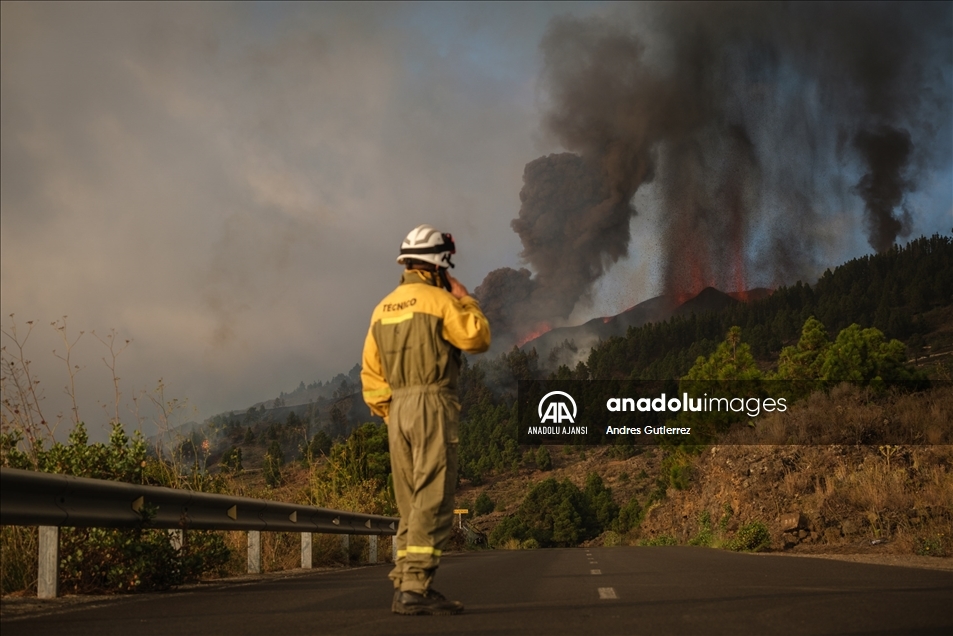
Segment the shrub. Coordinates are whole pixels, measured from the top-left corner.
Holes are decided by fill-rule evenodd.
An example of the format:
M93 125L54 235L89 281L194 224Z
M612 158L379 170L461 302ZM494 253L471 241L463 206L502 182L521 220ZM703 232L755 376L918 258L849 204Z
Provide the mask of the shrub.
M264 479L267 485L273 488L280 486L282 482L282 470L285 460L285 456L280 444L277 440L273 440L270 445L264 457L263 468Z
M514 541L518 544L527 538L528 533L527 529L520 519L514 516L510 516L505 518L494 528L489 537L489 542L492 547L499 549L506 549L509 542Z
M592 510L586 497L569 479L558 483L553 477L539 483L529 492L515 515L505 519L491 532L490 541L494 547L502 547L510 538L521 542L532 537L541 547L577 545L581 541L595 536L599 533Z
M700 526L699 533L689 541L689 545L698 546L710 547L714 540L711 522L711 517L709 511L705 511L700 514L698 519Z
M544 471L548 471L552 470L553 466L552 458L548 449L546 446L540 446L535 455L536 464L539 470Z
M222 572L231 555L220 533L192 531L187 534L186 542L180 551L172 546L168 532L163 530L84 528L62 528L61 533L61 557L60 584L63 591L73 593L90 593L112 591L145 591L162 590L196 580L206 572Z
M665 490L670 487L679 490L685 490L689 488L692 475L692 464L691 459L684 451L678 450L673 453L666 455L662 462L660 475L657 486L663 496Z
M623 545L623 541L621 536L616 532L609 530L604 533L603 538L603 545L606 547L611 547Z
M223 454L220 464L222 470L226 472L240 472L243 470L242 457L242 449L238 447L232 446Z
M595 518L595 524L600 532L613 524L619 513L619 508L611 498L611 489L607 488L599 475L595 473L588 473L584 494Z
M474 505L474 516L479 516L491 513L495 508L495 504L485 491L476 498Z
M726 543L725 547L730 550L739 551L759 551L767 547L770 543L770 534L764 523L760 521L755 521L741 526L734 537Z
M924 538L918 536L915 541L915 554L922 556L927 556L942 557L946 556L945 550L943 549L942 536L937 534L937 536Z
M616 519L613 523L613 527L614 531L623 534L633 529L638 527L642 520L643 510L637 499L633 498L625 505L621 508Z
M168 531L151 529L62 528L60 536L60 583L63 591L76 593L160 590L198 579L202 574L222 571L230 558L222 533L192 531L188 534L185 546L180 551L172 547ZM89 444L84 423L74 425L65 444L57 442L46 448L38 441L28 454L17 449L16 432L5 434L2 461L4 465L33 470L109 480L170 486L178 476L175 468L156 458L147 458L144 440L137 432L130 440L120 423L113 424L108 443ZM34 586L36 580L35 565L20 564L21 560L35 561L35 528L3 528L3 593ZM205 473L193 475L188 482L197 490L214 490L218 483ZM14 552L19 544L28 549Z
M639 541L639 546L673 546L677 545L676 539L668 535L658 535L660 536Z

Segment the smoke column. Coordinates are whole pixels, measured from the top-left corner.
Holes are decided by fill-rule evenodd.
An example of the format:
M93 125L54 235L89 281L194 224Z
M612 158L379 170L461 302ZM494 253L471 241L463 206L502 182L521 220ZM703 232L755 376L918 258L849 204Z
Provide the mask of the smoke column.
M867 226L870 245L879 251L889 249L898 235L902 233L909 224L909 212L904 211L902 218L896 218L894 211L901 202L904 194L912 185L903 177L912 148L909 132L886 127L876 130L862 130L854 137L854 147L866 163L867 172L856 185L856 191L864 199L867 216Z
M848 214L837 206L860 197L865 218L846 222L862 225L873 249L887 250L911 225L904 201L922 170L949 164L948 145L936 150L935 134L949 127L953 16L950 3L706 4L672 3L639 8L637 17L554 20L541 44L543 55L542 84L549 99L542 126L569 152L540 158L526 165L519 215L511 224L523 243L522 257L532 270L495 269L476 290L497 333L510 334L516 342L566 318L610 265L627 254L633 194L650 181L662 199L658 233L663 240L665 293L688 295L710 285L729 291L746 289L754 275L761 284L786 284L815 272L824 221Z

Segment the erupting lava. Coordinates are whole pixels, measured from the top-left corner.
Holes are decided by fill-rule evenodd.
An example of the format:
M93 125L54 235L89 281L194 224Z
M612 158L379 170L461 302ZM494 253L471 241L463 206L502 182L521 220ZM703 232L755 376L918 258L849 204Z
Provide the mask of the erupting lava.
M565 150L525 164L518 217L510 224L521 240L523 268L503 267L490 272L475 291L500 343L525 342L568 320L580 300L591 299L593 286L616 262L629 255L632 218L638 214L635 196L644 186L649 197L638 205L657 208L651 222L660 243L662 296L685 302L710 287L741 299L763 297L768 291L757 286L788 284L815 276L823 256L840 242L829 229L860 230L848 212L853 198L864 206L863 222L870 246L882 252L910 230L909 200L924 169L948 171L948 147L933 141L951 114L948 46L951 3L866 3L723 3L715 10L703 3L650 3L654 36L649 39L625 19L599 17L554 19L543 36L541 89L547 96L542 129Z
M526 343L537 338L542 335L550 331L553 327L547 322L542 322L533 326L531 330L518 338L516 345L517 347L521 347Z
M667 294L673 296L680 303L690 299L706 288L746 290L749 285L745 255L746 232L740 216L732 214L730 208L725 215L729 221L720 230L718 240L712 241L703 228L692 223L693 214L678 215L668 230L672 252L666 264L665 288Z

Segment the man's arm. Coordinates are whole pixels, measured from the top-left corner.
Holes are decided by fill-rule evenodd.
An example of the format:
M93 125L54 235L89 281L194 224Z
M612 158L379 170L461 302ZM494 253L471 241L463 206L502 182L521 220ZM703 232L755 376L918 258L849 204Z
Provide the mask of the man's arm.
M450 292L456 300L446 311L443 317L443 337L449 342L458 348L468 353L482 353L489 348L491 341L490 326L476 299L470 296L466 287L454 278L448 275L451 286Z
M363 351L361 377L363 388L362 392L364 400L370 408L371 412L387 420L391 398L391 389L384 376L379 350L373 334L373 324L367 335Z

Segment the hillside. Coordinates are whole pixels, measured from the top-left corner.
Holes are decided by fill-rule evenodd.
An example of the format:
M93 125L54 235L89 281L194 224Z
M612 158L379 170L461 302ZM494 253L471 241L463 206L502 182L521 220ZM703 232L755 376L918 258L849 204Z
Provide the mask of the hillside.
M519 348L526 352L533 350L544 353L543 359L547 368L556 368L561 364L574 364L602 341L614 337L624 337L630 328L638 328L650 323L662 322L677 316L688 316L719 312L739 302L751 302L764 299L771 295L772 290L762 288L726 293L708 286L697 294L687 298L670 295L658 296L642 302L614 316L594 318L581 325L555 328L522 344Z
M679 448L550 447L547 460L536 447L519 446L512 431L516 380L537 378L590 379L677 379L686 374L699 357L711 356L732 325L739 325L741 342L761 373L776 373L783 348L797 345L805 321L812 315L830 320L822 325L830 344L852 323L884 331L884 347L894 338L904 339L899 364L938 380L953 380L953 240L938 235L883 254L855 260L827 272L818 283L731 295L709 288L682 303L667 297L654 298L613 317L597 319L576 328L553 331L507 354L466 364L461 377L460 506L472 508L485 492L497 510L474 520L474 527L491 535L501 523L514 533L522 505L542 483L548 491L537 496L556 505L563 496L585 501L576 525L586 530L566 541L627 542L726 542L748 523L765 523L775 549L818 549L817 545L859 548L863 540L874 541L889 535L891 548L911 552L935 543L934 530L950 520L937 511L949 510L951 450L947 444L926 448L896 445L775 447L776 439L751 439L742 445L717 442L701 452ZM241 447L246 471L260 468L268 446L277 442L289 462L310 448L330 448L331 438L343 439L359 422L368 420L353 385L345 381L329 399L322 397L307 407L320 413L314 418L300 406L262 406L219 418L223 439L210 461ZM949 388L942 386L885 404L842 392L812 396L788 416L817 419L831 414L862 413L871 421L893 421L897 410L953 422ZM858 491L885 492L894 481L899 489L884 509L864 502ZM785 512L800 515L793 533L780 528ZM583 333L593 340L588 354L568 336ZM558 485L566 478L581 495ZM563 343L552 353L544 348L551 342ZM753 422L759 432L765 420Z
M864 539L904 551L953 553L949 534L941 532L953 503L949 469L953 462L949 427L953 421L948 382L953 379L953 240L935 235L887 253L855 260L829 271L813 286L800 283L742 302L709 288L678 311L661 297L632 309L632 315L664 309L672 314L667 320L630 327L595 344L587 356L576 350L571 364L532 345L469 368L462 379L465 426L461 426L462 502L488 508L487 498L496 504L494 512L473 521L493 543L514 546L579 541L719 544L737 540L739 530L763 524L773 547L802 550L818 545L857 548ZM512 437L512 387L516 381L537 378L591 380L657 380L682 378L699 359L710 358L733 326L739 326L740 347L751 356L750 369L762 375L778 373L779 359L787 346L787 366L811 353L800 330L812 315L820 320L824 350L846 354L847 340L865 333L872 346L892 351L890 377L907 377L914 370L935 380L935 388L885 404L842 392L815 394L787 416L844 425L849 415L862 418L852 425L876 429L904 417L917 417L921 423L935 421L942 431L938 437L900 444L868 434L866 446L770 447L785 439L755 439L738 446L719 441L696 454L698 447L653 447L636 454L617 447L546 447L546 451L517 445ZM551 508L569 505L583 534L568 535L555 531L560 519L537 512L541 501ZM781 529L784 513L795 513L796 528ZM886 500L870 500L871 493L894 493ZM748 423L760 432L762 416ZM742 467L743 476L724 467Z
M742 527L762 522L768 530L767 549L814 553L952 554L949 529L953 523L953 448L949 431L953 415L953 386L947 384L923 394L902 396L872 402L858 389L848 386L830 395L815 395L784 416L791 420L809 420L820 425L844 417L867 421L918 421L928 429L947 432L942 445L775 445L770 432L776 423L769 420L719 444L684 452L652 446L630 457L619 457L612 447L551 447L552 470L538 470L530 454L519 472L495 476L479 487L465 482L458 494L458 506L471 508L482 495L494 503L494 512L473 518L471 526L489 536L505 520L519 514L528 493L545 479L569 480L582 492L591 473L600 476L620 509L635 502L641 516L640 523L623 533L609 528L585 543L595 545L690 544L720 547L728 545Z

